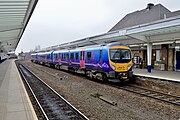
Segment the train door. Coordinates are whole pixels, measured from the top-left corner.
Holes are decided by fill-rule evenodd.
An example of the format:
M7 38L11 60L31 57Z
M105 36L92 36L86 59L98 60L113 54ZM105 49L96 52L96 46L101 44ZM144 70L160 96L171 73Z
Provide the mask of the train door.
M48 55L46 54L43 56L45 57L44 60L46 63L48 60Z
M53 62L53 52L51 52L50 55L50 60L48 61Z
M38 61L38 54L36 54L35 57L34 61L35 60L34 62Z
M61 62L61 53L59 53L58 56L58 63L60 66Z
M176 51L176 70L179 71L180 71L180 51Z
M85 59L83 58L85 58L84 54L85 56L85 51L83 50L81 51L80 52L80 67L85 67Z
M100 49L99 60L99 61L102 66L102 49Z

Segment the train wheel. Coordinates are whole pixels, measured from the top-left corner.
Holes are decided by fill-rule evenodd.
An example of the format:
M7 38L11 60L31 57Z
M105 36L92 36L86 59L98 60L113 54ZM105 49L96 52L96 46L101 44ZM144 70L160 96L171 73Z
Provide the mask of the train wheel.
M106 74L104 73L102 73L102 80L104 83L108 82L108 79Z
M84 75L87 77L88 76L86 68L84 71Z
M91 72L89 72L89 75L90 79L94 79L93 73Z

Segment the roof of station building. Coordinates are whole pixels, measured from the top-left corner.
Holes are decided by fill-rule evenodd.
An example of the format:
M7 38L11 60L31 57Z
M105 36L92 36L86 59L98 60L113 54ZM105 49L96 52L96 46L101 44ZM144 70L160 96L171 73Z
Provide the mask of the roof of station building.
M146 8L141 10L136 11L128 14L123 18L114 26L108 31L110 32L126 28L139 25L142 24L149 23L153 21L158 21L156 20L164 19L165 15L171 13L171 11L167 9L167 8L160 4L155 5L153 4L148 4Z

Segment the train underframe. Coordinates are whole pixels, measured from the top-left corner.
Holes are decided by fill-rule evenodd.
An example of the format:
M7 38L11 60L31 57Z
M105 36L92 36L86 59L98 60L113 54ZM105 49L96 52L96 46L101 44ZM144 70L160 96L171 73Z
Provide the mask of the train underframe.
M57 69L61 69L71 71L69 72L74 72L82 74L84 74L90 78L91 79L97 79L102 81L103 82L111 81L114 82L112 81L117 82L119 82L134 81L133 71L120 72L110 71L112 72L107 72L95 70L87 69L86 68L74 67L66 65L55 63L46 62L45 64L39 63L39 64L48 66L49 67L53 67Z
M106 82L110 80L111 81L123 82L130 81L134 81L133 71L119 72L112 71L110 72L106 72L98 70L94 70L88 69L81 67L83 68L78 67L74 67L65 65L61 65L57 64L56 63L55 68L59 69L63 69L67 70L71 72L75 72L77 73L84 74L90 78L92 79L96 79L100 80L104 82Z

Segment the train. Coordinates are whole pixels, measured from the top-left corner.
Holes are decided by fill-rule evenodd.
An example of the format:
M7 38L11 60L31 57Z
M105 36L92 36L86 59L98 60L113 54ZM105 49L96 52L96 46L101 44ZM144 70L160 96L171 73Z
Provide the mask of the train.
M1 63L7 59L8 59L8 57L4 52L0 52L0 63Z
M102 45L96 45L85 47L79 47L72 49L66 49L53 51L36 53L31 54L31 60L32 62L40 64L45 65L59 69L65 69L72 72L79 72L84 74L90 77L91 78L96 78L104 82L106 82L110 80L113 81L118 80L122 82L125 81L134 80L133 71L133 65L131 49L127 46L121 43L110 43Z

